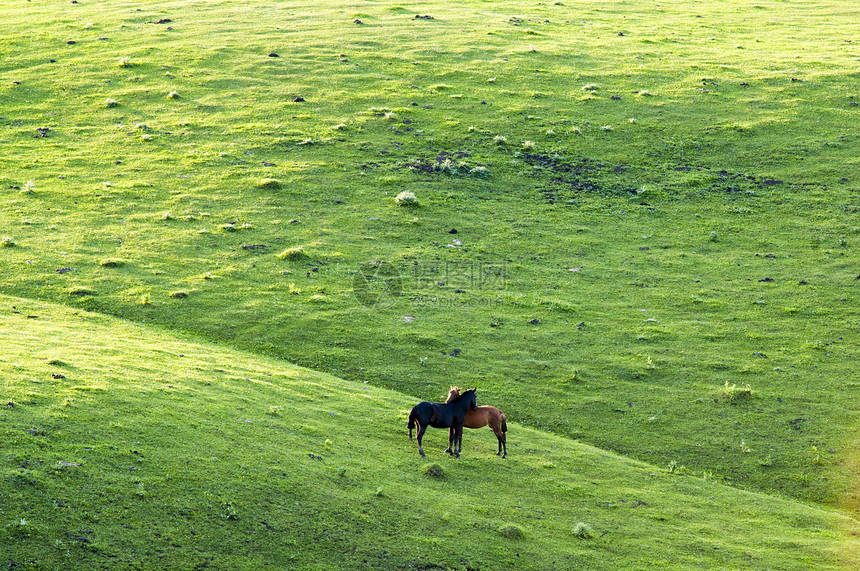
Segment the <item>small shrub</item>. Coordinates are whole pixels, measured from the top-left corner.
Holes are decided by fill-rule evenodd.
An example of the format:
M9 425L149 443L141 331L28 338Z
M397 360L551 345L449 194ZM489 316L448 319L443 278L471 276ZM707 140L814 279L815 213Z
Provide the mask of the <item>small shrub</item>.
M15 247L16 245L13 238L9 236L3 236L0 240L0 247Z
M396 205L401 206L414 206L418 205L418 201L417 197L413 192L407 191L403 191L396 196L394 200Z
M678 475L685 474L687 471L686 467L677 463L675 460L671 460L667 466L667 472L671 474L676 474Z
M35 180L30 180L25 183L23 187L20 191L21 194L35 194Z
M13 521L5 526L9 536L15 538L27 538L31 536L32 528L28 521L24 517Z
M733 403L748 399L752 394L751 388L749 383L742 387L737 387L735 383L729 386L727 380L721 390L720 388L719 396L724 400Z
M220 517L225 520L234 520L238 519L238 514L233 505L229 502L225 502L222 507Z
M88 287L79 285L80 286L74 286L70 288L69 293L70 296L79 296L77 297L91 296L95 295L95 291Z
M459 174L464 166L447 158L441 161L437 161L433 166L433 170L436 172L439 172L450 175Z
M528 151L533 151L536 149L536 145L537 144L532 141L524 141L522 145L523 150Z
M440 465L434 463L424 466L423 471L424 475L434 478L442 478L445 476L444 471Z
M295 261L302 260L308 257L304 250L302 246L296 246L298 247L289 248L276 255L279 259L286 260Z
M168 294L170 298L177 299L184 299L188 297L189 295L190 294L186 291L182 290L178 290L172 292Z
M125 265L125 261L120 259L111 258L107 258L100 261L99 266L107 268L117 268L121 267Z
M114 108L119 106L119 102L113 99L109 98L108 98L105 103L105 108Z
M580 539L589 539L593 537L593 533L591 528L587 523L579 522L574 525L573 531L573 536Z
M271 190L278 190L282 188L282 184L279 180L271 178L262 179L258 184L258 188L262 189Z
M118 60L118 66L122 68L128 68L133 66L134 65L131 61L131 58L126 56L127 57L123 57Z
M510 539L520 539L524 537L524 531L520 526L512 524L502 526L498 530L499 534L504 537Z
M170 99L179 99L180 97L179 93L176 91L172 91L167 94L167 98Z
M494 137L494 143L497 145L501 146L507 143L507 139L504 135L498 135Z

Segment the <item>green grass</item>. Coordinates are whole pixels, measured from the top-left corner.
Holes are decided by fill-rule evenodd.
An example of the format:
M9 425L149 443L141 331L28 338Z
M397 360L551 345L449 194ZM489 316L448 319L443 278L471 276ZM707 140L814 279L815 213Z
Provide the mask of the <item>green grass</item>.
M529 439L559 438L627 456L660 473L673 466L673 483L704 475L730 493L856 516L858 410L854 401L858 338L857 286L858 200L856 9L848 1L704 2L424 3L419 7L382 1L283 6L252 2L165 2L154 8L112 1L63 5L40 0L0 9L0 16L15 24L0 42L0 265L0 288L7 295L61 304L204 340L224 349L307 367L405 403L441 398L450 384L478 385L481 403L496 404ZM660 540L689 567L699 564L679 527ZM129 371L143 382L169 366L140 360ZM810 526L796 551L830 549ZM89 349L93 367L107 366L112 354L102 342ZM586 524L598 538L607 524L577 515L564 528ZM499 524L534 532L505 509ZM757 565L783 568L776 548ZM417 196L418 207L397 206L405 191ZM631 551L616 566L639 566ZM378 434L388 442L400 418ZM427 565L402 556L400 567Z
M447 433L433 430L425 436L428 460L419 459L416 445L406 439L405 418L415 399L365 384L360 385L294 366L93 313L0 296L0 361L4 399L0 420L3 502L0 506L0 544L6 562L23 569L50 569L71 564L76 568L232 568L385 569L460 568L485 569L608 568L647 569L660 562L677 567L747 567L818 568L856 557L855 522L830 511L731 488L714 481L679 474L511 422L508 460L495 457L495 438L489 430L467 432L462 460L443 455Z

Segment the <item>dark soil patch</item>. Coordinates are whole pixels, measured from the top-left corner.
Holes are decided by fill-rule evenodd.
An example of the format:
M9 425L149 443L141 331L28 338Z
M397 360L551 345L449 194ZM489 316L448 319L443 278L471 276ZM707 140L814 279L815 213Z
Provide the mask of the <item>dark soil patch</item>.
M583 193L607 196L627 196L636 195L644 184L654 184L655 173L627 165L608 165L590 158L567 159L556 152L551 155L524 153L519 156L523 161L548 175L550 183L539 185L539 191L546 202L553 204L560 200L570 200ZM707 183L693 187L682 183L665 183L664 190L687 194L691 191L728 194L737 193L752 194L775 186L788 185L784 181L721 170L715 171L701 167L680 165L668 168L667 172L699 172Z

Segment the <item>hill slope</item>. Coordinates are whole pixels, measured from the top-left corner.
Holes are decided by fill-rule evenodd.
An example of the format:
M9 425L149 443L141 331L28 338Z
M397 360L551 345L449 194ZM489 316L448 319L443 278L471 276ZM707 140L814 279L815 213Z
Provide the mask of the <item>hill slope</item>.
M854 559L858 547L857 524L833 513L674 473L512 423L507 460L498 459L490 431L467 431L461 461L442 457L444 431L432 431L425 442L429 458L423 461L406 437L405 416L414 398L188 339L101 315L4 296L0 300L0 438L0 553L12 569L172 568L433 569L651 568L662 563L678 568L823 568ZM429 464L439 465L442 477L423 472Z
M328 2L324 7L246 2L162 2L157 8L118 2L30 2L0 7L0 17L16 25L0 42L0 130L2 134L0 234L3 290L181 330L348 378L430 399L448 378L479 385L516 420L662 465L676 463L750 489L851 508L857 504L852 464L860 420L851 379L858 352L856 289L858 139L849 127L857 118L856 67L858 26L849 2L691 2L423 3L419 9L390 2ZM712 402L729 386L749 387L754 398L738 407ZM396 207L393 198L405 189L418 195L419 207ZM552 398L531 398L538 387Z
M40 564L24 547L152 560L160 550L184 561L226 561L245 548L218 534L241 522L244 538L293 535L285 555L267 544L269 561L323 561L315 541L336 551L342 533L371 561L387 550L392 566L502 567L521 553L534 567L553 566L545 554L574 554L590 566L643 565L657 538L659 557L689 566L726 560L730 566L808 566L840 550L833 514L767 498L773 496L857 512L859 313L857 307L858 120L856 7L848 0L704 2L422 2L420 8L384 0L291 4L226 0L144 3L34 0L0 6L0 20L11 23L0 43L0 292L74 307L79 315L10 298L8 372L10 398L2 413L11 438L4 470L3 534L16 560ZM503 407L516 429L511 463L441 463L449 478L429 483L402 434L403 414L416 399L439 399L450 382L479 386L483 400ZM711 481L702 487L723 507L736 495L747 519L736 529L733 507L717 508L718 518L686 504L698 494L692 480L668 476L667 469ZM388 404L362 428L373 441L360 444L340 422L370 410L353 403L355 388ZM529 516L513 509L513 498L466 513L459 508L496 487L533 502ZM314 501L259 513L263 491L281 479L275 490ZM439 501L443 523L420 523L406 515L413 488L419 490L422 517ZM607 541L568 541L572 523L586 522ZM617 472L636 484L602 495L601 482ZM498 538L500 526L518 523L531 543ZM168 486L187 471L187 457L213 479L192 472L187 489ZM240 482L242 463L261 486L218 488L218 481ZM263 468L288 464L332 485L316 487L290 471ZM492 461L493 438L479 432L469 436ZM328 400L306 389L308 381L338 388ZM292 456L274 456L271 434L281 436ZM762 530L771 525L788 540L778 548ZM170 336L184 334L216 344L191 346ZM397 206L401 191L415 192L418 205ZM525 427L598 446L603 454ZM649 501L633 491L659 489L663 500ZM334 375L325 377L283 365L287 361ZM583 457L613 465L608 476ZM567 495L584 500L560 514ZM71 500L57 481L74 483ZM137 518L116 526L121 511ZM382 455L386 468L363 459ZM163 355L156 346L183 346Z

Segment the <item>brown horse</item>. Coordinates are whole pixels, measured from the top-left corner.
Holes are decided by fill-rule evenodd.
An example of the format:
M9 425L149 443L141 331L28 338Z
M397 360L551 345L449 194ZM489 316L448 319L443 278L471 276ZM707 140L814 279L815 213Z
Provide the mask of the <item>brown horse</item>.
M499 447L497 454L502 456L502 458L506 458L506 433L507 429L506 418L503 412L495 407L487 405L482 405L473 410L467 410L463 427L474 429L481 428L485 426L489 426L498 439ZM456 386L452 386L449 392L446 402L450 402L456 399L460 396L460 388Z

